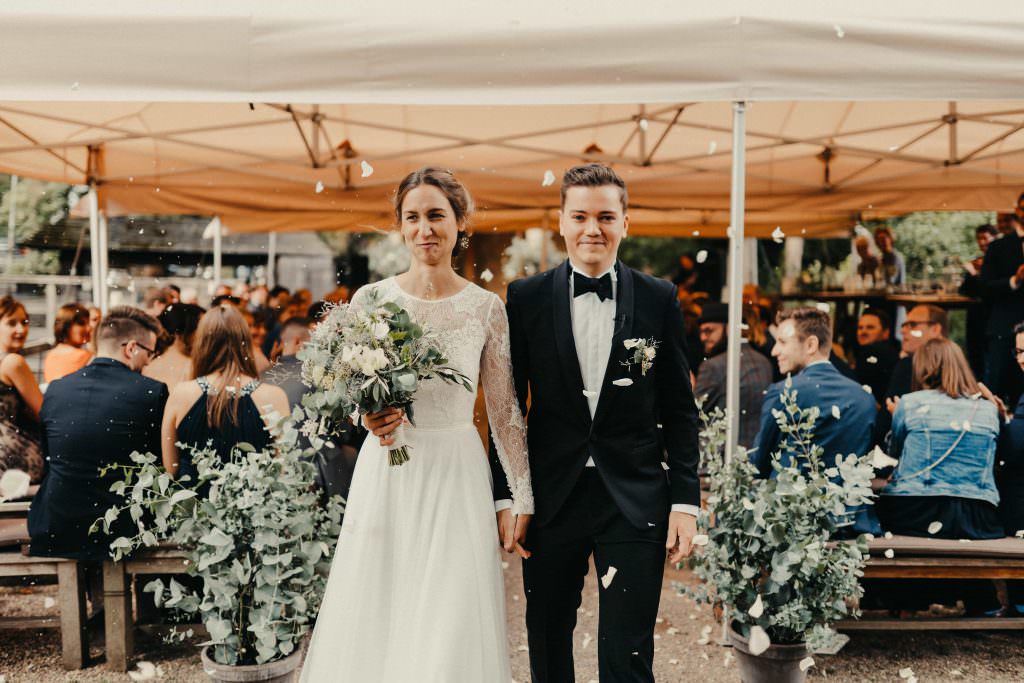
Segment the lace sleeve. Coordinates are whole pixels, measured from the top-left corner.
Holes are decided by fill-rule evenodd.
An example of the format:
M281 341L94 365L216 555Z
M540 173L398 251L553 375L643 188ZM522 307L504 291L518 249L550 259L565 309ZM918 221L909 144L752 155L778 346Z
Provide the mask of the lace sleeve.
M513 497L513 513L518 514L533 514L534 504L528 456L525 423L515 391L512 376L509 324L504 307L497 296L492 296L487 312L486 328L487 332L481 360L481 384L484 390L488 419L499 460L507 478Z

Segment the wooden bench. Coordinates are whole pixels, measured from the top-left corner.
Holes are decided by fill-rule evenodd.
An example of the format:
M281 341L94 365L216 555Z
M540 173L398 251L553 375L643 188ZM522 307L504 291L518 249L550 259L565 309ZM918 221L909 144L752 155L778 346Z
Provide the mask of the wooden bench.
M1012 538L966 541L899 536L879 538L869 542L870 557L866 563L864 579L963 579L1024 580L1024 539ZM842 631L869 630L1009 630L1024 629L1024 618L970 618L964 617L899 619L881 617L844 620L835 626ZM892 549L894 557L886 558L885 551Z
M128 670L134 647L135 618L132 608L132 579L138 575L167 574L181 574L187 571L186 553L177 548L164 546L140 551L130 558L118 562L106 561L103 566L103 588L105 612L106 655L108 668L121 672ZM189 625L194 631L201 632L196 626ZM142 596L140 585L136 596ZM145 599L151 599L147 593Z

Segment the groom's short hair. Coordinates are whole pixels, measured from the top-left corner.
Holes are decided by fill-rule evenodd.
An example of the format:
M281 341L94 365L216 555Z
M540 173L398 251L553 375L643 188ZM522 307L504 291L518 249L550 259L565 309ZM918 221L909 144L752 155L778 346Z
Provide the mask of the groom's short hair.
M564 209L567 191L572 187L599 187L612 184L620 189L621 200L623 212L626 212L628 204L628 195L625 182L611 167L597 163L591 163L572 167L564 173L561 188L561 205Z

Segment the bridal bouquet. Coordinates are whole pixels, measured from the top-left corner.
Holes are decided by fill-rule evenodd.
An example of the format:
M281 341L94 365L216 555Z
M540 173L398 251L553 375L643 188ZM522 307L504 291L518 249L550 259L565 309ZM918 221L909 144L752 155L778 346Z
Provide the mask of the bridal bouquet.
M473 390L470 380L463 374L450 367L433 334L413 320L408 312L394 302L381 302L373 294L365 306L340 305L333 308L325 320L316 327L309 341L297 355L303 363L303 382L313 390L302 399L304 407L320 416L320 426L333 431L351 416L376 413L388 408L402 408L414 425L412 405L415 393L421 381L434 378L464 386L469 391ZM393 467L403 464L409 460L409 447L402 441L401 428L393 434L396 442L389 451L389 462Z

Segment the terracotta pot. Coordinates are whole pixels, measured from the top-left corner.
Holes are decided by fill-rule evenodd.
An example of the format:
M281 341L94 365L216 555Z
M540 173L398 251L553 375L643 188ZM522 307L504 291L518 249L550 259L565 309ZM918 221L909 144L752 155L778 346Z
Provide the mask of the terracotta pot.
M735 650L738 668L742 683L803 683L806 679L806 672L800 670L799 663L809 655L805 644L773 644L764 652L756 656L750 653L747 639L732 626L728 632L728 640Z
M212 681L228 683L248 683L252 682L267 683L291 683L301 662L301 647L287 657L263 664L230 666L217 663L208 654L209 646L201 650L201 658L204 671Z

